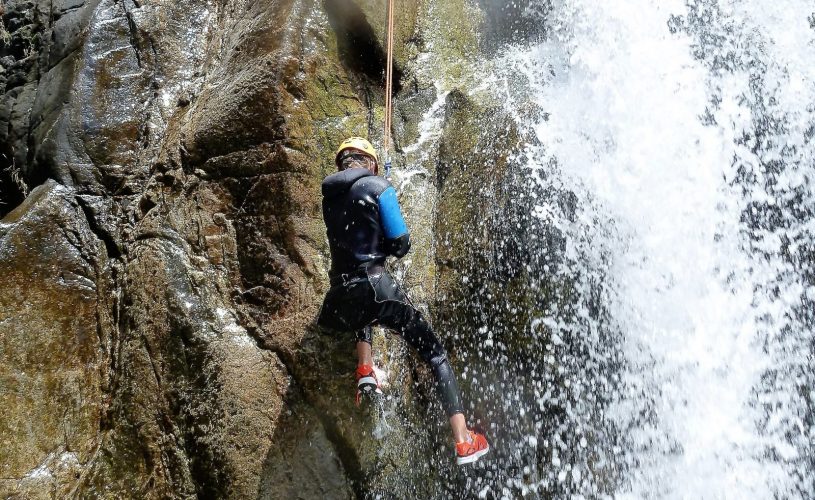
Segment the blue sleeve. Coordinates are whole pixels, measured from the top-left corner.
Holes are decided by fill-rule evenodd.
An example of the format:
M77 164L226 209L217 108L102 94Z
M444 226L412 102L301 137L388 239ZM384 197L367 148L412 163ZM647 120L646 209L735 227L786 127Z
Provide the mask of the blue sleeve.
M380 218L385 238L390 239L395 239L408 234L408 229L402 215L400 207L398 202L396 190L390 185L385 191L381 193L378 200L380 212Z

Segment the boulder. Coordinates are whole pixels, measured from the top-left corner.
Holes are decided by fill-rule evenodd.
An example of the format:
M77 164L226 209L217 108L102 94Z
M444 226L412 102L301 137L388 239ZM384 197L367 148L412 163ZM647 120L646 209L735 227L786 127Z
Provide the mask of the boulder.
M66 496L75 489L77 482L98 454L102 437L100 428L107 406L106 395L111 357L111 339L108 335L113 321L110 309L111 271L103 243L96 237L81 207L69 190L52 180L35 189L25 202L0 221L0 271L4 278L0 284L0 405L3 409L0 430L0 496L42 497L53 491L58 496Z

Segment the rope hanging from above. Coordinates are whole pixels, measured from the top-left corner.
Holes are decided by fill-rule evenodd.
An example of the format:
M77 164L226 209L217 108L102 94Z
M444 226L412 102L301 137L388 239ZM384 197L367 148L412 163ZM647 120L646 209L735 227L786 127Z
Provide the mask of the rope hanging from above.
M391 143L392 115L393 68L394 5L394 0L388 0L387 13L387 50L386 71L385 94L384 142L385 172L387 178L390 178L391 159L390 154Z

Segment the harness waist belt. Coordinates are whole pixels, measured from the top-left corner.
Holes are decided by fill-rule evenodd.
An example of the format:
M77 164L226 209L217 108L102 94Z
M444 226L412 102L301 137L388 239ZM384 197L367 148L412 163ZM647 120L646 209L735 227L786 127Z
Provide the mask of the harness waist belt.
M372 265L362 266L352 272L331 276L330 276L329 281L331 286L342 285L362 280L367 278L369 274L379 274L385 271L384 265L378 264L370 264Z

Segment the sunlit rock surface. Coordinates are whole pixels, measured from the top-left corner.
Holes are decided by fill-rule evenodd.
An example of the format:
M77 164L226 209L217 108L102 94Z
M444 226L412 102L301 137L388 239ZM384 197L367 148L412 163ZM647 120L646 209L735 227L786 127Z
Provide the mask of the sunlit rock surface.
M0 497L5 498L725 498L813 498L813 315L815 300L812 168L815 151L815 18L809 0L744 1L440 0L396 1L393 181L411 229L413 251L390 267L435 325L457 373L470 423L488 433L491 455L470 468L455 467L450 433L427 371L399 338L377 332L373 347L388 398L358 409L353 403L354 336L322 331L312 324L326 288L327 248L320 210L320 180L333 169L334 148L345 136L366 135L382 150L385 0L8 0L0 4Z
M320 210L319 182L331 170L335 144L351 134L381 138L385 11L383 2L246 1L10 1L1 6L0 59L0 211L5 216L0 225L0 403L0 496L21 498L104 497L344 498L373 496L426 497L440 494L437 460L453 461L447 428L424 369L412 370L415 361L398 339L376 336L377 358L388 370L391 398L381 405L359 410L353 403L354 352L351 336L333 336L312 326L326 287L327 250ZM479 16L458 18L440 28L438 11L455 12L463 2L410 2L397 13L396 42L398 172L393 179L403 194L414 236L415 253L396 269L423 308L433 305L436 288L433 230L438 138L426 129L448 105L424 53L435 50L440 61L457 60L445 47L477 54ZM461 67L449 69L451 86L461 79Z
M111 341L102 332L109 331L113 320L109 307L108 264L104 246L94 235L78 200L69 189L50 181L34 190L24 203L6 217L0 225L0 271L3 277L0 296L0 347L4 361L0 365L0 405L4 409L0 427L0 490L6 495L17 493L22 497L38 497L53 492L58 496L65 496L73 489L78 477L97 452L102 436L100 429L110 382L109 350Z

